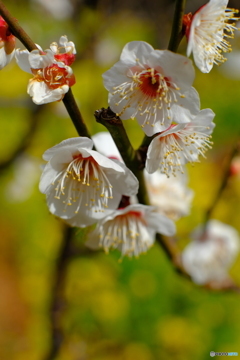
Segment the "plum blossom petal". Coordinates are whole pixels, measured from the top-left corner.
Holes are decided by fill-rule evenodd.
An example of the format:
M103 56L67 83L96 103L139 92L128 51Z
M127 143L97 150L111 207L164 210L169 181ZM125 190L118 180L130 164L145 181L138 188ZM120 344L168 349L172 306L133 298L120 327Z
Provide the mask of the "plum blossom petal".
M192 16L189 14L185 15L184 19L184 23L186 27L186 35L188 40L187 55L188 56L193 53L194 60L197 67L204 73L209 73L211 70L214 64L219 65L227 60L221 53L231 51L231 47L227 39L234 37L234 30L237 30L234 23L229 23L229 21L234 21L239 19L234 15L239 11L237 10L227 8L228 0L211 0L203 6Z
M189 215L192 199L194 194L193 191L186 186L187 179L186 174L178 173L177 176L168 178L166 174L162 174L159 170L150 175L145 169L144 175L149 196L152 205L156 206L158 212L170 218L175 221L184 216Z
M177 171L183 172L183 165L189 162L199 162L199 157L201 154L205 158L205 153L208 148L211 148L212 143L210 139L215 124L212 122L215 115L211 109L205 109L200 111L198 115L190 122L183 124L172 124L167 130L162 132L155 137L150 144L147 152L146 169L150 174L155 172L159 167L162 172L169 176L171 174L175 175Z
M0 16L0 69L2 69L11 61L14 56L15 50L15 43L16 41L15 37L11 32L8 25L4 19Z
M29 52L28 50L24 50L16 49L15 54L15 58L17 63L21 70L22 70L31 74L32 74L31 67L29 61Z
M239 246L240 240L237 231L232 227L216 220L210 220L207 224L206 229L204 229L204 225L197 228L192 235L192 241L184 250L182 256L183 264L186 270L191 276L194 282L198 284L204 284L221 281L228 277L227 273L230 267L233 263L239 251Z
M101 132L99 132L93 135L92 138L92 139L97 150L104 155L110 158L114 158L120 160L121 160L121 156L114 141L113 140L109 132L105 131Z
M52 90L49 89L46 83L42 82L38 82L30 80L28 85L27 92L33 99L35 104L39 105L52 102L57 101L62 98L69 88L66 84L60 88L59 88Z
M130 196L136 194L138 190L138 181L134 175L122 163L118 163L91 149L94 143L89 139L80 137L66 140L47 151L43 156L48 162L44 167L39 186L41 192L46 194L50 212L60 217L71 225L80 227L92 224L109 213L117 208L120 202L122 195Z
M33 69L41 69L49 66L52 65L52 64L54 60L54 55L52 51L48 49L43 52L42 52L38 50L34 50L29 53L29 57L28 58L30 66Z
M155 207L138 204L132 204L114 211L98 222L97 226L92 233L89 234L89 238L86 244L89 248L96 249L102 248L107 252L111 249L117 249L121 252L122 256L136 257L145 252L154 244L156 233L159 233L164 235L171 236L175 233L175 226L172 220L169 219L163 215L157 213Z
M79 137L75 137L77 138L72 138L65 140L64 140L60 143L45 151L43 155L43 159L48 162L54 155L59 153L59 151L65 152L65 154L68 150L70 154L72 148L76 148L80 150L81 148L88 149L92 149L93 147L93 143L92 139L85 137L81 137L81 142L79 141ZM71 156L69 159L70 160Z
M4 47L3 47L1 48L0 49L0 70L4 68L12 59L14 56L14 50L11 54L7 55L7 54Z
M123 120L135 117L143 129L147 136L152 136L154 133L166 130L171 125L172 121L179 123L190 121L193 116L198 113L200 105L199 96L196 90L192 88L195 72L191 62L184 56L165 50L154 50L151 45L141 41L134 41L125 45L119 61L110 69L103 74L104 84L109 93L109 103L112 110L118 114Z
M59 43L60 47L56 42L53 42L50 46L51 51L54 53L54 58L58 61L62 62L66 65L70 66L75 61L75 57L76 51L75 45L72 41L68 41L68 39L66 35L60 37Z

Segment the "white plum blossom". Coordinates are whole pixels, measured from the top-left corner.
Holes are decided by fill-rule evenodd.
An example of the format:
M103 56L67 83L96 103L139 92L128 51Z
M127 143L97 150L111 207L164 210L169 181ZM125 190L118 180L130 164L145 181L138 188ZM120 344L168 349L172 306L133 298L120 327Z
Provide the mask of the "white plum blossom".
M211 147L212 143L210 139L215 124L212 122L215 115L211 109L205 109L200 111L196 117L190 122L183 124L173 124L166 130L154 137L150 144L147 152L146 169L150 174L155 172L159 168L162 172L169 176L171 174L175 175L177 171L183 172L183 165L189 162L198 162L200 154L204 157L207 149Z
M65 140L59 144L46 151L43 156L44 160L48 161L44 168L41 178L39 187L41 192L47 195L47 201L50 212L60 217L71 225L80 227L92 224L109 213L117 208L123 195L129 196L137 194L138 188L138 180L126 166L118 161L109 159L96 151L92 150L93 144L91 139L83 137L78 137Z
M122 256L136 257L145 252L154 244L156 233L159 233L167 236L171 236L175 234L175 224L165 216L157 213L155 207L138 204L132 204L118 209L99 221L93 232L89 234L89 238L86 244L89 248L96 249L102 248L107 252L111 249L117 249L121 251Z
M231 51L231 47L227 39L234 37L234 30L237 30L234 23L229 23L229 21L239 20L233 15L239 11L237 10L226 8L229 0L211 0L203 6L192 16L189 14L185 15L184 20L184 24L186 27L186 35L188 40L187 55L188 56L193 53L194 60L197 67L204 73L209 73L211 70L214 64L219 65L227 60L221 53Z
M168 178L165 174L162 174L159 170L150 175L145 169L144 175L149 196L151 204L155 206L159 212L165 215L175 221L184 216L189 215L192 199L194 194L193 191L186 186L187 179L186 174L178 173L177 176Z
M33 102L39 105L56 101L60 101L68 91L70 87L75 84L75 77L71 68L71 67L66 64L73 62L74 51L75 47L72 47L72 52L59 53L55 43L52 43L52 50L48 49L44 51L38 46L39 50L34 50L29 53L27 50L16 50L16 60L21 69L35 76L29 81L27 91L32 98ZM66 45L66 51L70 49L64 39L67 41L67 37L63 37L59 40ZM59 55L61 61L58 61Z
M145 42L141 41L134 41L125 45L119 61L109 70L103 74L104 84L109 93L109 105L114 112L124 120L131 118L136 118L138 122L142 127L147 136L151 136L155 133L165 130L171 125L172 121L179 123L184 123L190 121L193 116L199 111L199 96L196 90L192 86L193 81L195 76L195 72L191 61L184 56L165 50L154 50L152 46Z
M203 225L196 229L192 235L193 240L184 250L182 254L183 265L186 270L191 276L194 282L198 284L207 284L213 282L219 282L226 279L228 276L227 272L234 261L239 251L239 236L236 230L232 227L216 220L210 220L207 224L205 230Z
M16 40L14 35L11 33L8 25L4 19L0 16L0 69L3 69L12 59L14 55L15 51L15 44Z

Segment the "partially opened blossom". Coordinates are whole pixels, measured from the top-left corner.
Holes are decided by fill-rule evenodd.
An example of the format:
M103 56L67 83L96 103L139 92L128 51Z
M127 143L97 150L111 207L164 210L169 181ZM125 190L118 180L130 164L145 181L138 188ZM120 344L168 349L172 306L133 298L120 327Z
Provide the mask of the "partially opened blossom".
M182 256L184 266L186 270L191 276L194 282L200 284L204 284L221 281L228 277L228 270L233 263L239 251L239 236L236 230L232 227L216 220L210 220L207 225L205 230L203 225L197 228L192 235L193 240L184 250Z
M150 175L147 171L144 171L144 176L151 204L157 207L157 211L165 215L173 220L177 220L181 217L185 216L189 214L192 200L194 194L192 190L186 186L187 179L186 174L178 173L177 176L168 178L165 174L162 174L159 170Z
M145 42L139 41L134 41L125 45L119 61L109 70L103 74L104 84L109 93L109 103L112 110L123 119L136 118L138 122L143 128L144 132L149 136L166 129L171 125L172 121L179 123L184 123L189 121L199 110L199 96L195 89L191 87L194 79L195 74L194 69L190 60L183 56L166 50L154 50L152 46Z
M34 76L29 82L27 90L28 94L32 97L33 102L38 105L61 100L68 91L70 87L75 84L75 77L71 68L65 63L71 63L73 52L69 54L67 52L63 53L64 57L59 62L58 59L59 53L58 53L55 42L52 46L53 51L49 49L43 51L39 46L39 50L34 50L29 53L27 50L20 51L18 48L16 51L16 60L21 69L34 75ZM67 40L65 36L62 43L66 44L66 49L68 49L68 45L63 41Z
M59 42L59 46L58 43L54 42L50 45L50 48L54 54L54 58L58 61L60 61L69 66L75 61L76 50L75 45L72 41L68 41L68 40L67 36L61 36Z
M171 236L175 233L175 226L172 220L169 219L163 215L157 213L155 207L138 204L133 204L116 210L104 218L100 220L92 233L90 233L89 238L86 244L89 247L96 249L102 248L107 252L111 249L117 249L121 251L122 256L139 256L140 254L145 252L154 244L156 233L159 233L164 235Z
M4 19L0 16L0 69L4 68L12 59L14 55L15 51L15 44L16 40L14 35L11 32L8 25Z
M92 150L93 144L92 140L84 137L79 137L66 140L46 151L43 156L44 160L48 161L44 168L40 183L40 191L46 195L50 212L60 217L71 225L80 227L92 224L109 213L117 208L123 195L131 196L136 194L138 190L138 181L132 173L124 164L107 158L96 151Z
M230 21L239 20L235 16L236 10L227 8L228 0L211 0L203 6L192 16L189 14L185 15L184 20L184 24L186 27L186 35L188 40L187 55L188 57L192 53L197 67L204 73L210 72L214 64L220 65L222 63L226 61L226 59L222 53L231 51L231 47L228 41L234 34L234 30L236 30L235 24Z
M175 175L177 171L183 172L183 165L189 162L199 162L199 155L203 156L208 148L211 148L212 143L210 139L215 124L212 122L215 115L210 109L205 109L200 111L198 115L190 122L183 124L172 124L167 130L162 132L155 137L150 144L147 152L146 169L150 174L155 172L159 168L164 173L169 176L171 174Z

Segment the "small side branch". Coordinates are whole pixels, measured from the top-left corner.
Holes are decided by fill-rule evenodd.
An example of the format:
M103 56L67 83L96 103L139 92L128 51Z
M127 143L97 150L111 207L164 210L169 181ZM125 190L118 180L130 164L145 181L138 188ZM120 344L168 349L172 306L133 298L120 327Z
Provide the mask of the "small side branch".
M156 236L156 240L157 242L161 247L164 251L178 273L190 280L191 280L191 276L187 273L182 264L181 253L180 251L176 245L176 241L174 238L168 237L162 236L164 235L157 234Z
M220 198L228 183L231 173L230 171L233 158L240 152L240 142L238 139L237 141L234 145L229 155L227 162L225 166L225 170L224 170L222 178L221 183L217 192L212 203L208 209L205 216L205 224L208 222L211 217L214 210Z

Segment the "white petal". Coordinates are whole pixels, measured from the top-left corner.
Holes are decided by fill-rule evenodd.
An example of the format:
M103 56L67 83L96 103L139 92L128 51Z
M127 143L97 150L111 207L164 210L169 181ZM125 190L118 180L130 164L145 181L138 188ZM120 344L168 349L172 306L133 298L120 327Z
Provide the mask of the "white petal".
M145 166L146 169L149 174L152 174L158 170L159 166L159 148L158 144L159 140L159 138L157 135L151 142L148 148L147 152L147 156Z
M136 63L136 59L141 59L141 62L144 63L144 59L148 59L149 53L153 51L153 47L149 44L145 42L141 41L133 41L128 43L124 46L124 47L120 57L121 60L125 62L131 62Z
M153 228L159 233L163 235L169 236L173 236L176 232L176 227L173 221L167 217L156 212L152 212L150 217L149 215L147 219L148 225L148 226Z
M117 172L124 173L124 169L119 165L121 164L114 161L101 154L96 151L92 150L88 149L90 150L86 150L86 155L84 155L83 151L82 153L84 157L92 156L97 163L102 167L109 170L110 174L112 172Z
M1 49L0 47L0 69L2 69L6 66L8 62L7 55L3 46Z
M154 50L149 57L149 64L153 67L159 66L163 68L164 73L163 75L170 78L172 82L174 82L180 89L184 93L192 84L194 80L195 76L195 70L193 66L192 61L182 55L172 52L168 50Z
M119 174L119 179L117 187L117 191L127 196L133 196L137 194L138 192L139 184L138 180L135 176L130 169L127 168L125 164L122 163L117 160L111 160L114 162L118 164L123 169L124 173ZM111 179L112 174L108 171L108 175Z
M120 160L121 158L121 156L113 139L109 132L105 131L101 132L99 132L93 135L92 138L94 144L97 150L98 151L102 154L108 157L115 157L115 158Z
M107 90L111 92L112 92L114 87L127 81L129 81L129 77L128 79L127 74L129 67L131 67L135 65L134 63L126 63L120 60L112 67L102 75L104 81L104 85Z
M60 87L53 90L49 89L49 88L44 81L39 81L32 79L29 82L28 88L27 90L28 94L32 97L33 102L38 105L44 104L52 102L61 100L66 92L70 89L68 85L64 85Z
M34 50L29 53L29 62L32 69L40 69L44 68L53 64L54 58L54 53L50 50L48 49L44 51L44 54L40 54L39 50Z
M51 148L46 151L43 155L43 159L47 161L54 155L58 153L59 151L64 150L69 151L73 153L77 151L81 151L81 148L86 148L91 149L93 145L93 141L90 139L86 137L74 137L76 138L72 138L65 140Z
M199 113L200 109L200 98L198 93L195 88L191 87L188 92L184 94L186 96L183 98L179 99L177 103L173 104L172 109L173 117L173 121L177 122L178 123L185 123L189 122Z
M29 52L28 50L24 50L16 49L15 54L16 61L18 65L22 70L31 74L33 74L32 73L29 61Z

